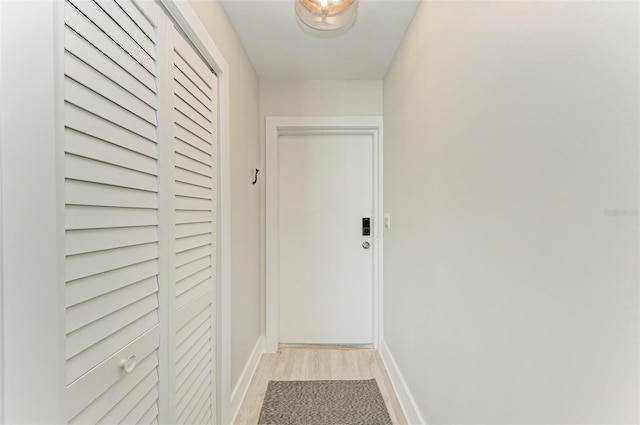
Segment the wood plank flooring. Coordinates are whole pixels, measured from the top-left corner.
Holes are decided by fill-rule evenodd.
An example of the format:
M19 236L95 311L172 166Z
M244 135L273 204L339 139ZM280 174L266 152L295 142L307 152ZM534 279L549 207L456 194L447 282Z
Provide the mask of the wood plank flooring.
M276 354L263 354L235 421L235 425L257 425L261 408L269 380L345 380L376 379L394 425L406 425L406 421L381 359L377 351L373 349L330 347L281 347Z

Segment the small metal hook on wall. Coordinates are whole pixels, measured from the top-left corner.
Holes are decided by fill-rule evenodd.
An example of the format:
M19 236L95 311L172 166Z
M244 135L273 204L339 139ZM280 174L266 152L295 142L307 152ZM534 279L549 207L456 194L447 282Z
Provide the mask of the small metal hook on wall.
M259 169L256 168L254 174L254 179L252 183L252 185L255 185L257 183L258 177Z

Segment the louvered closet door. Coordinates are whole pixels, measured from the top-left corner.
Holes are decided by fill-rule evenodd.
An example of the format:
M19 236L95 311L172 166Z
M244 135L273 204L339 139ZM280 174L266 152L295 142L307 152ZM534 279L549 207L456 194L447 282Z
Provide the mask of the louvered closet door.
M158 188L156 24L156 8L153 3L128 0L68 0L65 5L64 54L65 185L66 325L66 390L63 414L66 422L87 424L158 423L158 308ZM121 362L128 359L131 370L125 370Z
M172 62L173 82L175 177L175 399L175 422L179 424L200 424L211 423L214 416L215 350L213 330L213 319L215 267L216 189L216 111L217 79L204 62L178 31L174 30L172 38L174 45Z

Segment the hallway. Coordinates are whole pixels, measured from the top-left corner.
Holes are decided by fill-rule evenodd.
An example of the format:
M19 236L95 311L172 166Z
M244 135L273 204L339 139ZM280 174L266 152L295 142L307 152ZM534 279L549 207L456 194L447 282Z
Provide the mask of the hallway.
M392 421L394 425L406 425L406 421L380 356L376 350L363 348L351 348L315 346L281 346L277 353L272 354L266 353L262 355L260 362L245 396L236 419L235 425L256 425L269 380L355 380L376 379Z
M385 423L425 425L462 424L640 424L640 0L580 1L269 0L0 0L0 424L169 424L174 425L291 424L270 413L295 412L298 425L322 418L322 425L373 425L372 416Z

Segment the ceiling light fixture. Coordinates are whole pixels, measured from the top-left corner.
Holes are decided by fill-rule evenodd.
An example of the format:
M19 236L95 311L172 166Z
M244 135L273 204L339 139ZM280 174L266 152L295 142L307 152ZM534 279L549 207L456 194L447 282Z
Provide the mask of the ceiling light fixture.
M358 0L295 0L295 5L296 13L300 21L307 26L312 29L320 31L334 31L347 28L354 22L357 16L358 6Z

